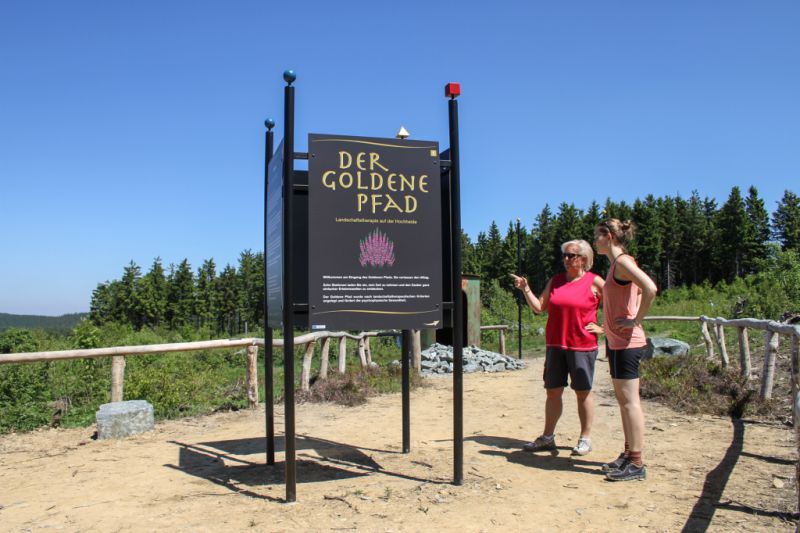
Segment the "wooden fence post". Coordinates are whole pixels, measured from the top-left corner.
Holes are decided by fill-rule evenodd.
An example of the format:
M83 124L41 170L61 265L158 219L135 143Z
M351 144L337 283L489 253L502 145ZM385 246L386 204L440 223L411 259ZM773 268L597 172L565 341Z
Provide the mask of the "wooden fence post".
M251 345L246 348L247 359L246 372L246 385L249 407L252 409L257 408L259 400L258 379L258 357L257 359L258 347L255 345Z
M370 366L372 365L371 349L370 344L370 339L369 337L365 337L364 342L367 365Z
M346 371L346 337L342 336L339 340L338 363L338 372L343 375Z
M716 324L714 330L717 343L718 347L720 351L722 366L723 368L727 368L729 365L729 359L726 346L724 334L724 330L722 324Z
M779 333L767 330L765 333L765 353L761 387L760 396L762 400L770 399L772 395L776 354L779 346Z
M701 318L701 333L703 337L706 347L707 357L711 359L715 355L714 351L713 344L709 331L707 321Z
M320 379L325 379L327 378L329 362L330 338L331 337L327 337L322 340L321 353L320 371L319 376Z
M310 340L306 345L303 361L301 376L301 387L303 391L308 391L310 388L310 376L311 366L315 342Z
M505 330L506 329L503 328L499 329L499 350L500 354L505 355L506 346L505 343Z
M111 388L111 402L119 402L123 401L124 393L124 376L126 363L125 356L112 356L112 363Z
M367 363L365 345L364 338L362 337L358 339L358 352L362 367L363 368L367 368Z
M740 354L740 375L747 379L751 379L751 360L748 331L746 327L738 327L737 329Z
M421 330L417 329L413 330L412 339L412 361L413 367L417 373L421 372Z

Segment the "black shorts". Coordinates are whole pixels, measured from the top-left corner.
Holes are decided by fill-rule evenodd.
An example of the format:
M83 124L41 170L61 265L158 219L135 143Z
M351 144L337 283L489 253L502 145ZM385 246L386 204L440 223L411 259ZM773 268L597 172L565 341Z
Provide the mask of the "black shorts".
M639 379L639 369L641 360L648 358L652 350L649 343L643 347L611 350L606 343L606 351L611 377L614 379Z
M570 386L573 390L584 391L592 389L593 378L596 358L598 353L597 349L590 351L583 351L567 350L554 347L547 347L543 376L545 389L566 387L569 375Z

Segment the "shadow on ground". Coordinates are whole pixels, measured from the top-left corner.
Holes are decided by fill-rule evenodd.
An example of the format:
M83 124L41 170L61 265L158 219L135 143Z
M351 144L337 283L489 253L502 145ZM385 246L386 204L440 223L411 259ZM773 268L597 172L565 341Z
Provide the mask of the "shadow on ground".
M467 438L464 441L472 441L487 447L496 449L483 449L478 452L483 455L504 457L507 461L529 467L553 471L576 471L594 475L606 475L600 469L603 463L584 459L583 457L570 455L571 447L558 447L556 451L531 453L521 450L526 441L504 437L479 435Z
M771 457L743 452L746 420L732 418L733 432L732 441L720 463L706 475L702 493L695 504L683 528L683 532L699 532L706 531L710 526L716 510L721 509L765 516L777 517L785 521L797 522L798 513L790 513L760 509L731 501L721 502L722 495L739 458L744 455L776 464L786 464L785 460Z
M276 461L274 465L266 465L265 438L254 438L194 443L169 441L180 447L178 465L169 464L163 465L203 479L242 495L273 501L283 501L283 499L264 494L255 489L285 484L285 463ZM354 478L375 474L388 475L426 483L444 483L439 480L425 479L387 470L365 451L376 452L383 454L397 454L398 452L355 447L351 445L305 436L297 436L296 441L296 483L313 483ZM275 452L282 452L286 449L283 437L275 437Z

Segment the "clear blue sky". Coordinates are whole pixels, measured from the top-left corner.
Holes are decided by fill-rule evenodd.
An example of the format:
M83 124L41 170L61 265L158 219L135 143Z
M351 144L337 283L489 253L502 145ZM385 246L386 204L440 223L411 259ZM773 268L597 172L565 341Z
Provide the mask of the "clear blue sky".
M392 137L403 124L417 140L438 140L443 150L448 145L445 82L461 82L462 225L473 239L495 220L503 231L518 216L528 228L545 203L574 202L580 209L597 200L698 193L724 201L732 186L756 184L771 213L786 187L800 193L800 1L710 1L442 2L418 1L194 2L72 2L5 0L0 7L0 204L3 210L0 243L0 312L54 315L88 310L92 290L100 282L117 278L131 259L146 271L157 255L168 265L188 258L194 269L206 258L235 265L241 250L262 248L263 119L274 117L281 138L283 70L297 71L297 150L306 149L308 132Z

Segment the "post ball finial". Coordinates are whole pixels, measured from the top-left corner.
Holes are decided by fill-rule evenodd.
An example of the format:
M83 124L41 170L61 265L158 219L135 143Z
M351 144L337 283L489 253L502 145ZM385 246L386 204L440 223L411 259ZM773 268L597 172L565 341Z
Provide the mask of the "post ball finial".
M275 126L275 122L273 119L269 118L265 120L264 124L267 129L270 130Z
M296 79L296 73L292 70L291 69L284 71L283 78L290 86Z

